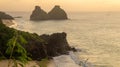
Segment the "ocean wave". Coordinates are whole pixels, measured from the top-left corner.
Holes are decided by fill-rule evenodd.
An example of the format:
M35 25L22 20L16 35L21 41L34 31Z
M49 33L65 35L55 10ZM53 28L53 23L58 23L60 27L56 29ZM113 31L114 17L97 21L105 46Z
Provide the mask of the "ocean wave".
M2 20L3 24L5 24L7 26L12 28L17 26L17 22L15 20L3 19Z

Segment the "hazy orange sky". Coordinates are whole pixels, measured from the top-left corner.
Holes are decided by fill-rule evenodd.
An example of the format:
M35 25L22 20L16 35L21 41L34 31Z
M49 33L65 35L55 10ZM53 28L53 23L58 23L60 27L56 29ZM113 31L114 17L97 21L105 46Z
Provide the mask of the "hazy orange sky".
M38 5L42 7L42 9L46 10L47 11L48 11L53 8L54 5L60 5L64 10L69 11L78 11L76 12L83 11L120 11L120 0L0 0L0 11L31 11L33 10L35 5Z

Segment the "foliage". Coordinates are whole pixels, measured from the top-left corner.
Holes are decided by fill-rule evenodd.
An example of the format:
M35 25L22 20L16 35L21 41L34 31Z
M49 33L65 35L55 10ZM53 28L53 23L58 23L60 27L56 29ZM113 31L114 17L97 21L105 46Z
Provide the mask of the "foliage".
M31 58L27 56L27 52L22 45L28 44L27 43L27 42L25 38L20 34L19 33L18 31L12 28L7 27L3 24L0 22L0 59L5 59L6 58L10 59L10 62L9 63L13 61L14 62L14 66L17 67L18 67L18 65L22 66L23 67L23 64L27 63L28 60L31 60ZM21 62L16 62L19 61ZM9 64L8 67L10 66Z
M27 55L27 51L23 48L21 44L26 44L27 42L22 35L18 35L20 34L16 31L18 30L16 30L13 37L12 38L8 40L7 47L9 48L7 48L5 53L6 53L8 57L9 55L9 59L13 59L14 61L14 63L15 67L18 67L17 65L19 64L17 63L16 60L18 60L23 63L27 63L28 59L29 61L30 59ZM24 65L19 63L21 65L23 66ZM7 66L9 67L9 65Z
M43 44L47 43L42 39L39 37L40 36L34 33L32 34L27 32L21 31L11 28L7 27L3 24L2 24L0 20L0 60L3 59L10 59L8 67L10 66L10 63L13 63L14 67L18 67L18 65L22 67L24 67L24 64L27 63L28 60L32 60L30 59L32 58L28 57L29 55L25 48L24 47L25 45L29 45L28 42L30 41L34 41L39 42ZM42 65L44 65L43 63Z

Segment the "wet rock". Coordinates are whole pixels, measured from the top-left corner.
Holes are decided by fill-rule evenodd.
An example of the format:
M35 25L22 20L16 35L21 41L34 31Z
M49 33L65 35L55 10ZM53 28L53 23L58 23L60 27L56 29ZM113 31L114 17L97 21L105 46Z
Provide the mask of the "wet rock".
M48 16L46 12L38 6L35 6L35 8L32 13L30 17L30 20L36 21L43 20L47 20L48 18Z
M61 20L68 19L66 12L61 8L59 7L61 6L57 5L47 14L49 15L49 19L54 20Z

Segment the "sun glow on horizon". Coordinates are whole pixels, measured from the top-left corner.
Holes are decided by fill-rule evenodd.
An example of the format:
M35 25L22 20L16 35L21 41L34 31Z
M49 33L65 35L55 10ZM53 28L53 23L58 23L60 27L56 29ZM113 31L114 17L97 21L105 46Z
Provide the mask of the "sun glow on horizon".
M55 5L59 5L64 9L67 11L78 11L76 12L81 11L120 11L120 0L0 0L0 11L30 11L34 9L34 6L38 5L42 7L41 8L47 11L50 11L54 6Z

